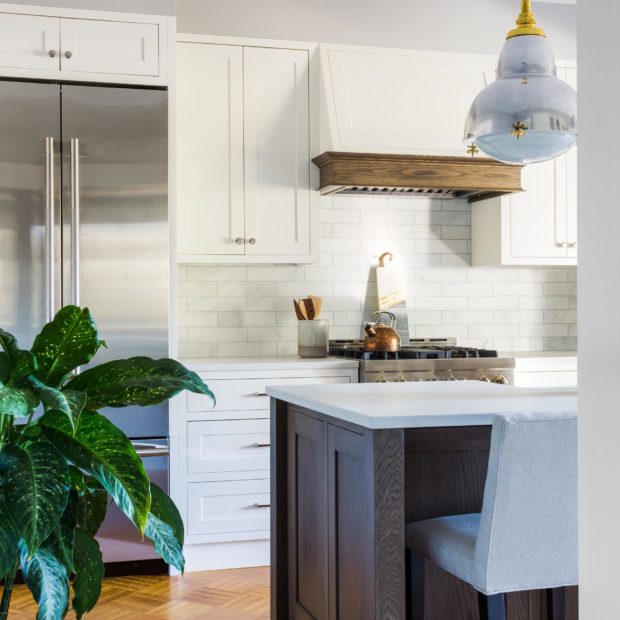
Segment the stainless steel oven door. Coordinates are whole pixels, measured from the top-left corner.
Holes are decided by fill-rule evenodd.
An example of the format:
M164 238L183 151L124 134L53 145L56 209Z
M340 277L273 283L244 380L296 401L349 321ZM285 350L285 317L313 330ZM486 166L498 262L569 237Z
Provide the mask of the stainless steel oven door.
M134 525L120 511L113 503L109 508L106 518L97 536L102 551L104 562L108 563L159 559L153 549L152 543L146 538L142 541ZM159 486L167 492L169 491L169 444L167 439L158 438L148 439L131 440L138 453L142 458L148 475L151 481Z

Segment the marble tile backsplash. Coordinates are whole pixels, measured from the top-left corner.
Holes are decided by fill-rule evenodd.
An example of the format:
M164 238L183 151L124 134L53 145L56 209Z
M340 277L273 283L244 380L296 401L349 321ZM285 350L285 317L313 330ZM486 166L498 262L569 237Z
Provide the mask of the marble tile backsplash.
M469 204L463 200L434 200L422 198L338 196L321 198L320 262L312 265L179 265L178 270L178 326L179 354L183 357L214 357L295 355L297 351L297 324L291 298L315 294L324 298L322 317L330 320L332 338L359 338L363 321L370 320L377 305L375 268L380 254L389 250L395 254L405 275L411 336L423 337L457 337L459 344L509 351L575 350L576 346L576 267L513 267L471 268L470 263L471 216Z

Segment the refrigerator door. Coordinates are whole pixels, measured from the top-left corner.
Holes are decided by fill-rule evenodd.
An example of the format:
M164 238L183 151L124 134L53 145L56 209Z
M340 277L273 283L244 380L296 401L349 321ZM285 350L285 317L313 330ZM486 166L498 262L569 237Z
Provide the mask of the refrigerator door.
M105 563L150 560L160 558L155 552L152 543L146 537L142 542L138 532L135 527L121 511L117 508L115 504L111 504L103 524L97 535ZM142 457L149 479L168 493L169 488L168 477L168 442L164 439L147 438L132 442L137 451Z
M60 89L59 85L0 81L0 327L15 335L22 348L30 348L33 338L40 330L43 324L60 306L60 270L56 268L60 260L60 161Z
M73 303L90 309L108 346L100 350L94 362L99 364L108 360L143 355L158 358L168 356L168 282L169 256L167 182L167 91L145 89L62 85L63 178L63 304ZM168 436L167 404L157 407L108 410L103 412L131 438Z

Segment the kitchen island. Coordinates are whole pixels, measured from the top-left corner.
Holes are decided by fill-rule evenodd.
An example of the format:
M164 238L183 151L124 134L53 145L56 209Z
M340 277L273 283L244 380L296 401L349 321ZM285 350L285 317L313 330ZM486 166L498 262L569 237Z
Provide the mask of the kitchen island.
M272 620L306 619L397 620L406 619L404 523L445 515L481 511L493 417L499 413L576 411L576 392L571 389L525 389L472 381L276 387L270 387L272 461L271 504ZM462 620L478 617L475 590L431 565L427 571L426 595L428 620ZM513 593L508 598L508 620L544 620L546 611L544 592ZM567 594L568 619L576 618L576 591L570 588Z

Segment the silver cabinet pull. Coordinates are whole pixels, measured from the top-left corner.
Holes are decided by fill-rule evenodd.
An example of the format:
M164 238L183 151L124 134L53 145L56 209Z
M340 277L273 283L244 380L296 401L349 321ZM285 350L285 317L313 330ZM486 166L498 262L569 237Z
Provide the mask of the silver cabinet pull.
M79 152L79 139L73 137L70 142L70 179L71 197L70 201L71 213L71 303L76 306L80 306L80 297L79 293L80 277L79 273L80 261L80 197L79 193L80 183Z
M271 506L271 504L270 503L264 504L256 502L251 506L254 508L260 509L261 508L270 508Z
M68 59L72 58L73 54L71 51L67 50L64 55L66 56L64 57Z
M264 397L268 396L267 393L263 392L253 392L252 395L254 397Z
M55 225L54 202L54 137L46 137L45 142L45 225L46 247L46 312L47 322L51 321L54 315L55 305L55 293L54 289L55 271L54 230Z
M238 237L235 239L235 243L239 245L243 244L244 243L244 239L240 237Z
M252 237L248 239L249 244L253 245L256 244L256 238Z
M57 53L56 50L52 49L51 48L48 52L49 56L53 58L55 57Z
M251 445L251 447L256 448L266 448L270 447L270 443L260 443L256 442Z

